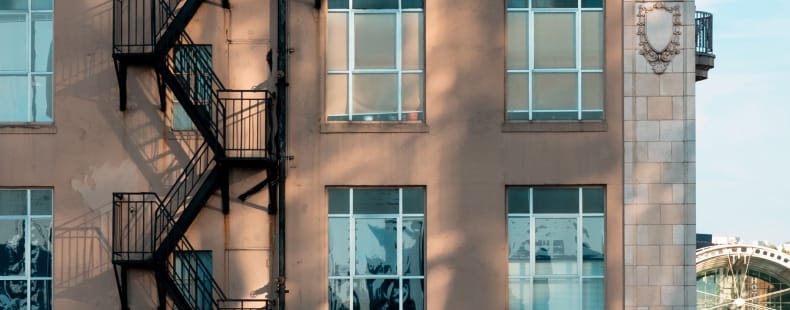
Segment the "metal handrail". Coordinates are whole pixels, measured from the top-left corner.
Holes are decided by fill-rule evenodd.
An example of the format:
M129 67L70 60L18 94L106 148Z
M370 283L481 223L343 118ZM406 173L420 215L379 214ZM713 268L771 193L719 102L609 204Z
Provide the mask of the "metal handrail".
M713 16L710 12L698 11L695 14L695 30L696 52L699 53L704 53L711 54L713 51L713 44L712 46L713 38L712 30L713 24Z

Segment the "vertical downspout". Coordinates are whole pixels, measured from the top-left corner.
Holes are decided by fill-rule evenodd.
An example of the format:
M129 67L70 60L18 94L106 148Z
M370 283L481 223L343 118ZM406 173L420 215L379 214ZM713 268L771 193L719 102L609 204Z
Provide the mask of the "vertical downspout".
M287 154L286 146L287 112L287 106L286 99L288 83L287 82L287 59L288 53L286 16L287 18L287 0L277 0L277 71L276 75L277 79L276 86L277 92L276 96L277 104L277 150L279 184L278 189L278 211L277 216L278 238L278 243L277 247L278 251L277 306L279 310L285 310L286 279L285 252L285 194Z

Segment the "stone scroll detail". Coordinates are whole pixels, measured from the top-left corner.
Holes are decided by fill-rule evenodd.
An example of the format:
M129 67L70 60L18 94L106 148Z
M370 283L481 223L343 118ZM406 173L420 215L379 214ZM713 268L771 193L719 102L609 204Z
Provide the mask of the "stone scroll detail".
M649 63L656 74L660 74L664 73L675 55L680 54L680 39L682 23L680 8L678 5L669 7L662 2L657 2L651 5L640 5L639 9L637 25L637 35L639 38L639 54L644 56ZM670 41L663 50L658 50L650 44L646 29L647 14L655 10L663 10L672 14L672 32Z

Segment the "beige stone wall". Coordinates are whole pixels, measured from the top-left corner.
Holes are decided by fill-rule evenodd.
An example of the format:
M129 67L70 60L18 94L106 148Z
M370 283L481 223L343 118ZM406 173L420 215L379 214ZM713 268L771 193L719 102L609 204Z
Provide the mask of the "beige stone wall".
M603 126L561 125L567 132L528 132L503 126L505 110L505 1L449 0L428 0L425 7L426 101L427 125L412 124L367 126L323 124L324 61L326 1L321 11L314 9L312 1L289 1L289 46L296 50L289 58L289 154L295 157L288 162L286 226L287 307L291 309L326 309L328 300L327 199L325 189L329 186L425 186L427 195L426 218L426 309L506 309L508 304L505 187L509 185L604 185L607 189L607 309L623 308L622 239L622 88L621 1L607 1L606 22L606 69L607 89L606 120Z
M637 16L640 6L653 6L655 2L624 0L624 84L625 214L625 309L692 309L696 303L695 259L695 131L694 92L695 82L694 1L663 1L668 6L680 6L682 22L680 50L664 74L656 74L639 51L637 31Z

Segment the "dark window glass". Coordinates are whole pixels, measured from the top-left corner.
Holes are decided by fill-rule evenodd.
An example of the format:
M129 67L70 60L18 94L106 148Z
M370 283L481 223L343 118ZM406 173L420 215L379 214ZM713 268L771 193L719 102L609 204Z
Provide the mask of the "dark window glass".
M403 188L403 214L423 214L425 206L425 193L424 189L420 188Z
M355 0L353 4L355 9L398 9L399 4L397 0Z
M348 0L329 0L328 3L329 10L330 9L346 9L349 7Z
M52 215L52 190L31 190L31 215Z
M527 0L508 0L507 3L507 7L510 8L526 8L528 7L528 3Z
M584 188L582 193L583 197L583 204L582 208L584 213L603 213L604 211L605 198L604 197L604 190L601 188Z
M329 214L349 214L349 189L345 188L333 188L328 190L329 202Z
M353 197L353 210L354 214L397 214L399 206L398 201L399 196L397 189L355 189Z
M577 0L532 0L533 8L577 8L578 4Z
M26 190L0 190L0 215L27 215L27 195Z
M507 190L507 197L508 213L529 213L529 188L511 188Z
M424 4L423 0L403 0L401 6L402 4L402 8L406 9L410 9L412 8L416 9L423 8Z
M603 0L582 0L582 8L602 8L603 6Z
M579 213L579 205L578 188L535 188L533 191L533 213Z

